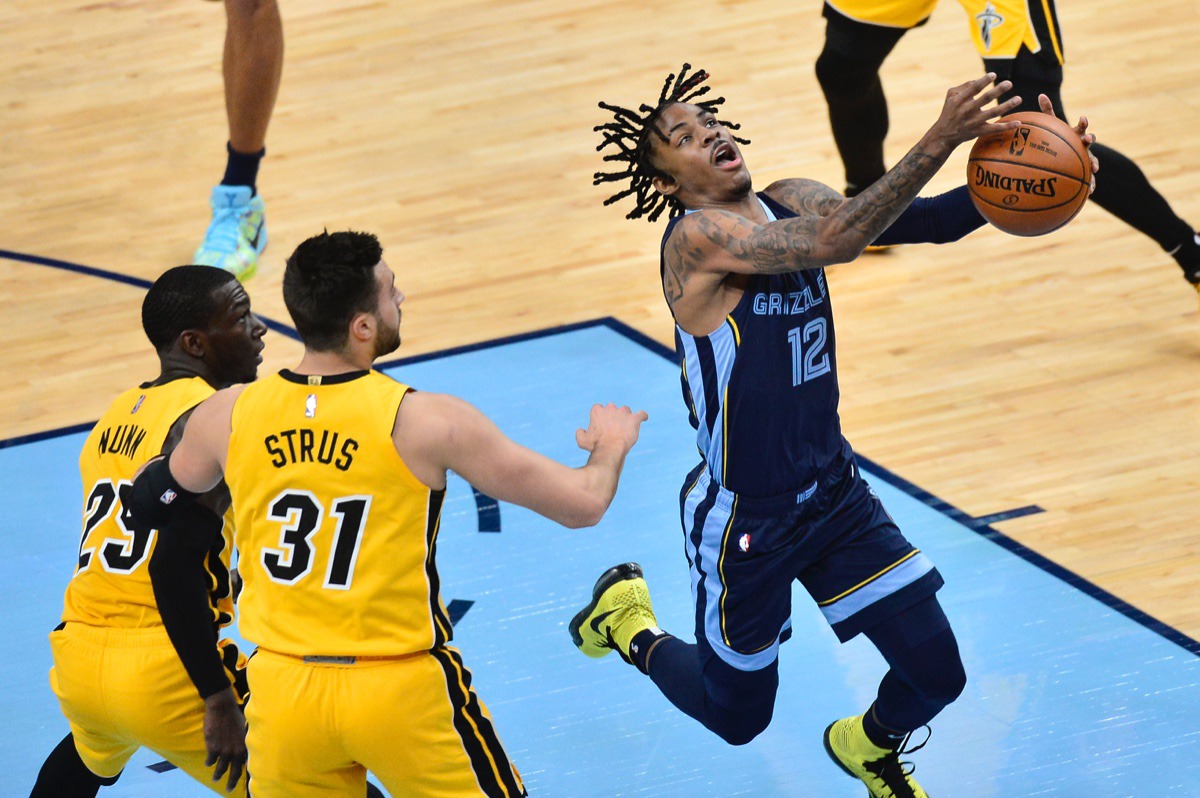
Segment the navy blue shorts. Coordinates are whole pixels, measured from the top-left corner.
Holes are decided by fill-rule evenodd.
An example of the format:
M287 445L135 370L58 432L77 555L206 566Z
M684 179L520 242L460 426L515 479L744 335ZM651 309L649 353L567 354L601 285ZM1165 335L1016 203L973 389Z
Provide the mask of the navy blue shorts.
M798 579L817 603L839 640L844 641L937 591L944 584L932 562L906 540L870 486L861 477L851 455L837 460L817 481L800 492L765 499L741 497L711 481L704 463L691 472L679 496L696 613L696 633L724 662L743 672L768 667L777 658L778 646L790 633L792 582Z

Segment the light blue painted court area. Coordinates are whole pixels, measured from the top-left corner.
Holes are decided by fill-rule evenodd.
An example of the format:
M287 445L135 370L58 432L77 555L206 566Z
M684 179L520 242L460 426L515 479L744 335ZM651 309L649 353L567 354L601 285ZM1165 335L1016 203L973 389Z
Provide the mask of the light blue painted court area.
M677 500L681 480L698 457L685 413L675 365L615 323L604 322L401 363L386 370L422 390L455 393L475 403L515 440L568 464L585 462L573 438L593 403L613 401L649 411L640 442L630 455L616 500L600 526L570 531L514 506L500 506L500 533L481 531L474 493L460 478L450 484L438 549L445 601L473 602L456 626L455 641L532 796L575 798L619 796L807 796L813 798L861 798L866 789L827 761L820 734L833 719L861 712L870 704L885 664L865 639L840 646L803 590L794 591L794 637L781 650L781 687L772 727L748 746L733 749L667 704L647 678L615 657L590 661L573 647L566 627L604 568L631 559L644 565L661 627L692 640L692 612ZM914 758L917 776L933 798L1200 796L1200 662L1193 641L1139 622L996 542L994 530L966 522L923 493L863 461L869 479L905 533L935 561L947 581L940 597L958 635L970 682L963 697L934 721L932 739ZM68 730L46 680L51 662L46 634L58 623L62 596L77 554L81 497L76 461L84 432L0 447L6 521L0 534L9 556L0 560L8 654L0 660L0 793L26 795L44 758ZM211 796L179 773L148 770L160 758L143 750L107 796Z

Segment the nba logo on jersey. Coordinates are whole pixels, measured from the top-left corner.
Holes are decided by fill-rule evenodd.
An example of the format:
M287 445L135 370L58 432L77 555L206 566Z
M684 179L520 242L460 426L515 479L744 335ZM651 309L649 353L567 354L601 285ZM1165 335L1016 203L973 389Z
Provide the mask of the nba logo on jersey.
M315 394L308 394L305 405L305 418L314 418L317 405L317 399Z
M746 533L739 538L738 545L742 552L748 552L750 545L750 535Z
M145 398L145 394L140 395L135 404L129 414L136 414L140 408Z
M159 501L165 505L169 505L177 498L177 494L172 489L167 489L160 497Z

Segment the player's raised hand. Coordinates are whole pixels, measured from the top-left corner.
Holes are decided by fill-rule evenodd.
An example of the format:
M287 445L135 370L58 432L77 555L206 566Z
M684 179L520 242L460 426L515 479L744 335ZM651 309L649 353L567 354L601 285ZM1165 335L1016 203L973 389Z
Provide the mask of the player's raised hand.
M1089 191L1089 196L1095 189L1095 174L1099 167L1099 162L1095 154L1091 152L1091 146L1096 140L1096 135L1087 132L1089 123L1086 117L1081 116L1073 129L1080 137L1089 154L1092 168L1092 173ZM1057 116L1051 100L1047 95L1041 94L1038 99L1041 111L1047 114Z
M626 452L631 449L638 439L641 423L648 420L648 414L644 411L633 412L628 406L617 407L613 402L605 405L595 404L591 409L589 424L586 429L578 429L576 435L577 443L582 449L591 452L604 442L619 445Z
M1002 103L991 105L1012 88L1012 83L1006 80L993 84L996 74L988 73L981 77L948 90L941 114L929 132L951 150L961 144L985 134L991 134L1014 129L1020 125L1016 122L996 122L990 121L1016 110L1022 100L1015 96Z

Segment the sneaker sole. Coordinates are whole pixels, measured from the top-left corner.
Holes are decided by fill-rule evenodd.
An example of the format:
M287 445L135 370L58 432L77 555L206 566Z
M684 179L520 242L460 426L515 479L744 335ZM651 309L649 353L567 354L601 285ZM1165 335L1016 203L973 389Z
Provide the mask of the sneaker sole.
M576 647L582 649L584 642L579 630L596 608L599 601L605 591L614 584L619 582L644 577L643 571L637 563L629 562L611 568L602 574L594 585L591 601L578 613L574 616L569 625L569 631L573 642Z
M828 726L825 731L823 737L823 743L827 754L832 761L844 772L852 778L858 779L858 776L845 765L835 753L832 747L830 739L832 730L837 722L835 721Z

